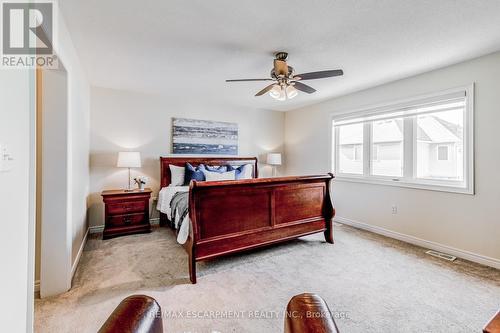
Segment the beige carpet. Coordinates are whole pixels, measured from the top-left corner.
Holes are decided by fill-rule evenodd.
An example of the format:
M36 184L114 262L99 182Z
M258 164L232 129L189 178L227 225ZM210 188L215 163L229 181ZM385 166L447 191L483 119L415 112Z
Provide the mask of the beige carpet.
M320 235L314 235L269 248L198 264L198 284L192 285L188 281L187 257L182 247L177 244L170 230L157 228L152 234L130 236L104 241L94 237L88 241L75 277L73 289L61 296L35 301L35 332L96 332L121 299L131 294L140 293L156 297L164 312L165 332L283 332L283 310L291 296L307 291L320 294L335 313L340 332L480 332L481 328L500 306L500 271L459 260L450 263L424 255L424 249L345 226L336 225L335 245L326 244ZM208 311L196 314L205 318L194 318L197 311Z

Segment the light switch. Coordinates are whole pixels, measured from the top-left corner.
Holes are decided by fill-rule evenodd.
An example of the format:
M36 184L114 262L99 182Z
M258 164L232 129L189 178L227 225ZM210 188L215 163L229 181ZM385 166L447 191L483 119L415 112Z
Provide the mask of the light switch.
M0 144L0 172L7 172L11 170L12 171L14 158L12 156L10 152L5 144Z

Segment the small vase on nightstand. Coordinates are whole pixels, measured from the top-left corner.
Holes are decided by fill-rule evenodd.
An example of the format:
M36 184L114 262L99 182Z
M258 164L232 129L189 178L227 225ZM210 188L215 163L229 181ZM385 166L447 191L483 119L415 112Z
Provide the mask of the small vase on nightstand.
M149 180L148 177L145 177L144 176L140 177L134 178L135 183L138 185L138 191L144 191L144 187Z

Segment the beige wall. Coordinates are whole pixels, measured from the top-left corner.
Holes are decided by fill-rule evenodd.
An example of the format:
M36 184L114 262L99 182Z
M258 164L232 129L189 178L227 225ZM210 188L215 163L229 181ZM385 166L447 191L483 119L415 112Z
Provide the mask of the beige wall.
M41 97L43 92L42 87L42 70L36 70L36 121L36 152L35 150L36 158L36 178L35 180L36 184L35 189L36 193L35 216L35 275L35 284L39 284L40 280L41 247L41 240L42 198L42 159L43 137L42 133L43 127L42 118L43 114L42 109L42 105L43 101Z
M0 291L2 298L0 305L0 321L3 329L12 332L26 332L32 330L33 303L33 275L34 219L34 156L34 147L35 139L33 135L34 117L34 98L35 76L33 70L12 69L0 71L0 144L6 145L13 159L11 163L12 169L8 171L0 172L0 221L2 228L0 235L2 272L0 276Z
M76 267L79 250L83 244L84 237L88 229L87 220L87 200L89 189L89 172L90 94L88 81L82 67L68 31L65 24L64 18L60 15L58 26L58 42L55 46L55 50L61 63L61 68L65 70L65 76L64 83L53 85L49 82L44 82L50 94L44 98L54 101L60 98L63 104L59 120L64 122L64 140L59 140L49 131L42 131L45 139L49 138L56 141L58 145L52 145L50 150L60 150L64 153L56 155L64 159L65 163L60 163L58 159L52 161L42 155L38 156L39 163L43 159L46 166L54 163L54 167L38 171L43 171L64 183L64 191L56 190L54 195L50 195L43 199L39 196L38 200L53 200L54 204L48 206L64 212L63 217L59 219L49 218L45 225L42 217L42 224L37 227L36 258L36 272L35 279L39 280L41 276L45 276L45 287L40 287L46 291L41 294L50 295L70 289L72 275ZM48 76L55 75L55 71L44 71ZM56 196L62 196L65 200L59 200ZM53 185L52 181L44 184ZM43 185L44 179L38 185ZM65 171L57 171L58 168ZM38 214L43 216L42 211Z
M133 171L132 177L139 175L150 176L150 182L147 186L153 188L156 196L159 186L159 157L168 155L171 151L171 137L172 117L180 117L231 122L236 122L239 126L239 156L257 156L262 162L267 151L282 151L284 136L284 113L246 108L236 108L198 101L194 98L187 101L178 101L163 96L95 87L91 89L91 142L90 165L90 226L99 226L103 224L103 207L100 192L105 189L124 188L127 184L127 170L115 168L117 152L127 150L141 152L143 167ZM270 175L271 169L267 166L260 165L261 176Z
M60 15L58 24L59 30L56 51L68 74L67 92L68 96L68 158L68 218L70 219L71 259L73 274L78 253L88 229L87 210L87 203L89 191L89 158L90 136L90 87L89 82L62 15Z
M36 166L41 168L41 179L37 179L37 185L41 185L37 192L40 212L41 223L37 223L37 230L41 231L40 248L40 276L41 284L40 291L41 297L53 295L66 290L70 288L71 254L67 236L71 228L67 214L68 210L63 208L69 206L67 193L68 189L68 99L67 90L68 82L66 70L61 66L58 70L44 70L39 72L40 76L41 96L36 96L41 98L40 109L37 115L41 114L42 140L39 153L41 154L41 164Z
M500 52L470 61L352 94L286 113L285 137L286 149L286 174L304 174L330 171L330 138L331 114L343 112L372 105L475 83L475 174L476 196L467 195L338 181L334 184L334 203L339 217L440 244L487 257L498 264L500 259L500 141L498 136L500 123ZM398 205L398 214L393 215L390 208L394 205Z

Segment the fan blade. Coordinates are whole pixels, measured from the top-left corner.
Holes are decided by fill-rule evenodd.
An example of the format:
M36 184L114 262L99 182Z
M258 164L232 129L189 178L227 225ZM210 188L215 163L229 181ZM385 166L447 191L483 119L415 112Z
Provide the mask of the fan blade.
M298 90L305 92L309 94L316 92L317 91L313 88L307 85L300 82L294 82L293 86Z
M310 72L308 73L298 74L294 76L293 80L307 80L324 78L331 77L339 76L343 75L343 71L341 70L327 70L325 71Z
M263 89L256 94L254 95L256 96L260 96L266 93L272 89L275 84L272 84L268 86Z
M273 81L273 79L269 78L267 79L234 79L224 80L227 82L238 82L255 81Z

